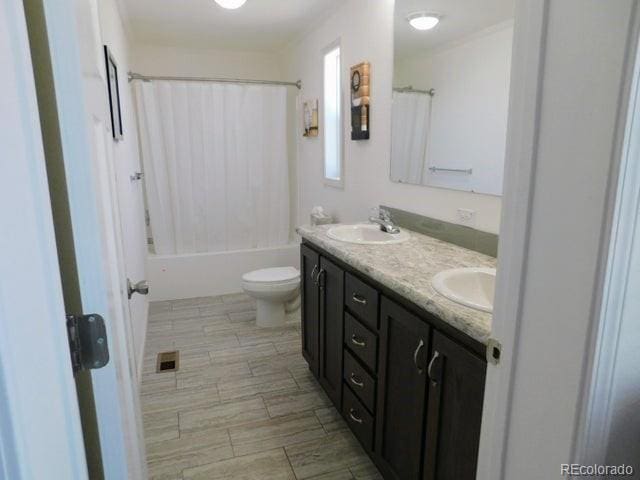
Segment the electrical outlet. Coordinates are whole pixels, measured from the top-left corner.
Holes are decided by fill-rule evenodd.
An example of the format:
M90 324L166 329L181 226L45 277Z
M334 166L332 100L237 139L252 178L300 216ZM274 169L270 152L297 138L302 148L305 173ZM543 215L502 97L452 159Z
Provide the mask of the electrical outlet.
M475 226L475 222L476 214L475 210L468 209L462 208L458 208L457 211L458 222L462 225L473 227Z

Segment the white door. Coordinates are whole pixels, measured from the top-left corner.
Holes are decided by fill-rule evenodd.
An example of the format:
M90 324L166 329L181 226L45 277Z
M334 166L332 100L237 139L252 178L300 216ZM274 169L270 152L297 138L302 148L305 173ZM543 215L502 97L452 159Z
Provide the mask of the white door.
M23 4L18 1L2 1L0 8L0 114L0 478L15 480L42 479L87 479L87 472L83 440L65 325L65 314L42 143L39 116Z
M127 297L121 222L117 196L116 174L113 159L113 147L104 57L99 28L99 20L96 0L56 0L43 3L51 56L73 234L73 241L84 313L99 313L104 317L109 335L110 362L106 367L91 372L93 392L104 475L106 479L138 479L146 476L133 337Z

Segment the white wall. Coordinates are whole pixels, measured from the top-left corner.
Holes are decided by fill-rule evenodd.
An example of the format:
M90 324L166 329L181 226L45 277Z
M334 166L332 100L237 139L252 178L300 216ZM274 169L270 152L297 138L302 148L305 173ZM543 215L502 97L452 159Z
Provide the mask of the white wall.
M137 132L133 101L126 74L129 69L130 59L130 47L119 11L115 0L99 0L99 15L102 43L108 46L116 60L119 71L119 83L124 137L118 142L111 142L113 150L114 168L116 175L117 195L122 227L124 258L127 277L136 282L147 278L145 258L147 253L144 214L144 206L142 181L130 181L130 175L141 170L141 160L139 156ZM135 294L129 301L136 365L141 370L146 331L148 307L148 297Z
M191 49L143 44L132 44L132 52L131 67L137 73L151 75L182 76L219 76L231 78L265 79L282 80L282 70L279 54L264 52L253 52L212 49Z
M301 99L322 98L322 49L340 37L344 69L365 60L371 62L371 116L370 120L371 140L352 142L349 137L349 119L345 118L345 142L344 146L345 178L344 190L325 186L323 181L322 134L316 138L301 138L298 114L297 118L298 168L300 194L298 223L308 223L308 214L313 205L322 205L341 221L358 221L368 217L371 206L383 204L456 223L457 208L468 208L476 210L476 228L495 233L499 230L501 198L451 190L392 183L389 178L391 98L393 69L393 0L347 0L342 7L303 38L292 43L284 52L284 72L287 77L301 77L303 84ZM345 108L348 107L348 82L346 77L343 86L345 97Z
M473 174L469 175L438 173L428 175L428 185L452 188L490 194L501 195L504 167L512 43L513 21L508 21L482 30L472 35L428 51L402 58L396 58L394 65L394 87L412 86L417 89L427 90L433 88L437 91L432 99L430 137L428 144L427 165L456 169L473 168Z

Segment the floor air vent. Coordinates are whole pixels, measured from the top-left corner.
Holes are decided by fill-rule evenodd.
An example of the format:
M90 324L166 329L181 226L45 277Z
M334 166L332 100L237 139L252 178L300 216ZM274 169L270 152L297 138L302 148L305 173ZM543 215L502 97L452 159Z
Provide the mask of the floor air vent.
M158 373L163 372L169 372L178 370L179 360L179 351L171 351L169 352L162 352L158 354L157 359L157 366L156 370Z

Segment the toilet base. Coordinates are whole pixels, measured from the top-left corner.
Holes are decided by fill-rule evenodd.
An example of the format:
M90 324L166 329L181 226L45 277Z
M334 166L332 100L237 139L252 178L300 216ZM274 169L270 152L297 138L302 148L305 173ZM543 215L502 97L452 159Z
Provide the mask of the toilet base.
M257 299L256 324L259 327L276 327L285 325L285 302L281 301L272 301L261 299Z

